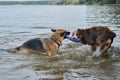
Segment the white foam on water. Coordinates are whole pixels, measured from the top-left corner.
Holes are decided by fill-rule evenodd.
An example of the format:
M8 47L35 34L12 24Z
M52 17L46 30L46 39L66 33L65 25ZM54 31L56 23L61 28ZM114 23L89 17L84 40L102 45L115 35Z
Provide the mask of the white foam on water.
M101 55L100 48L101 47L97 47L95 51L93 52L93 56L96 56L97 57Z

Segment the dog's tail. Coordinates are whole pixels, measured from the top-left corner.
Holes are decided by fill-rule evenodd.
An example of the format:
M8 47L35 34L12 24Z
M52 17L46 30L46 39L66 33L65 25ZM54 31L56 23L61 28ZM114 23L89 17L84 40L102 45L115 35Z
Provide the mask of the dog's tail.
M20 47L15 47L17 48L9 49L0 49L0 51L4 51L12 53L15 53L20 50Z
M18 51L20 50L20 47L18 47L14 48Z

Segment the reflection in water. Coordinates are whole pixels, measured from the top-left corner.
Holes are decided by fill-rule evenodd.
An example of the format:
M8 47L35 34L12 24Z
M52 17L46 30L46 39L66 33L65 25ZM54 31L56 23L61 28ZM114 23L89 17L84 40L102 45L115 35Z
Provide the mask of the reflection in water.
M0 66L0 79L5 80L84 80L82 79L91 80L119 80L120 78L120 58L119 60L120 54L120 47L119 49L120 43L119 44L120 38L120 26L120 6L113 5L109 6L94 6L90 5L86 6L85 5L79 6L25 6L21 5L23 6L0 6L0 18L1 16L0 25L0 39ZM97 25L102 25L109 26L117 35L117 36L114 41L112 46L108 53L109 57L105 58L101 57L96 57L92 56L92 52L89 47L84 47L79 43L74 43L67 40L64 40L62 47L60 47L59 54L54 57L33 54L29 54L9 53L5 51L1 50L2 49L9 49L14 48L19 45L28 40L29 39L37 37L47 37L51 34L50 29L53 28L58 28L58 27L66 29L72 31L76 29L77 28L86 28L89 26L94 26Z

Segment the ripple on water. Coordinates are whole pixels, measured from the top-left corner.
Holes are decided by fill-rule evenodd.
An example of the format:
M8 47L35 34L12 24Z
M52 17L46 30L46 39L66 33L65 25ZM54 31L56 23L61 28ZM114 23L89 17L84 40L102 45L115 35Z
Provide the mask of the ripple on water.
M120 49L116 47L111 47L110 51L108 53L111 55L107 58L99 57L95 57L92 55L92 51L91 51L89 46L83 46L79 43L68 43L64 45L60 48L59 53L54 57L45 56L33 54L25 55L23 53L22 57L21 54L12 54L12 55L6 52L6 54L1 56L0 59L5 60L0 63L5 65L2 66L6 66L6 70L8 70L11 72L8 74L14 74L14 72L18 72L18 74L26 73L27 70L29 72L35 75L33 76L37 78L37 79L54 80L58 79L56 80L66 79L64 80L73 79L88 79L90 78L91 80L94 79L106 79L108 78L104 76L104 78L100 77L104 75L102 75L102 71L101 70L99 74L101 75L101 76L95 75L96 71L94 72L89 72L94 70L107 68L111 69L112 68L108 66L112 66L113 63L119 63L120 59L119 60L120 54ZM25 75L21 75L26 79L30 79L32 77L26 74ZM11 63L15 63L11 66L8 66L7 65L13 64ZM82 71L82 69L84 70L86 71ZM2 51L3 53L5 52L3 51ZM9 43L10 39L8 42ZM22 73L21 71L22 69ZM114 69L114 66L113 67ZM119 72L118 73L119 75Z
M41 76L41 79L49 79L47 78L54 79L52 80L58 79L58 80L63 78L68 80L69 78L72 79L88 79L90 78L92 80L94 79L107 79L107 77L105 78L105 75L104 78L101 77L104 75L99 76L100 75L96 75L96 71L97 69L112 68L108 66L110 66L114 63L112 62L118 62L120 61L116 56L118 56L120 55L115 53L116 55L114 58L111 58L111 54L109 58L96 57L95 59L95 57L91 55L92 54L87 52L89 51L87 51L83 53L78 51L79 52L75 52L78 50L74 50L72 47L69 51L69 49L64 49L62 53L62 48L61 50L62 54L56 56L52 58L50 57L42 57L42 61L45 61L43 62L39 61L39 59L37 59L40 63L35 64L34 63L33 68L36 73L36 74L41 75L42 75L44 76ZM113 54L114 52L115 50L116 52L116 48L112 48ZM46 76L42 74L44 74L48 75L48 77L44 77ZM100 71L100 74L102 74L102 71ZM75 44L71 44L74 45L75 48ZM95 72L91 72L94 71L95 68ZM69 46L67 44L67 47L66 48ZM79 53L79 57L78 55ZM78 47L78 44L77 45ZM87 54L84 54L85 53ZM86 70L87 69L89 70Z

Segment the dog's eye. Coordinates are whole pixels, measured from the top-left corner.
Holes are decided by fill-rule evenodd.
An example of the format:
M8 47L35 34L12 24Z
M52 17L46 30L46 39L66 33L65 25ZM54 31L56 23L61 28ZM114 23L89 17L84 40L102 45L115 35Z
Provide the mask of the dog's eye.
M60 36L64 36L65 32L64 32L60 34Z
M71 33L68 31L64 31L66 32L61 33L61 36L69 35Z
M76 34L76 36L79 36L81 34Z

